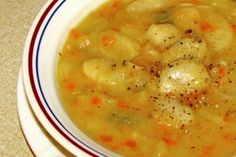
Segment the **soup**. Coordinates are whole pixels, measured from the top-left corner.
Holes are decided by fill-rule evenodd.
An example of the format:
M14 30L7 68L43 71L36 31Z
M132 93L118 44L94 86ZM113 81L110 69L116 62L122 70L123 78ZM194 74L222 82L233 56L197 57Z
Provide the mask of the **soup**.
M72 120L87 136L106 148L126 157L231 157L236 155L236 2L232 0L112 0L107 2L102 6L88 15L84 20L71 30L60 54L57 69L58 90L65 109Z

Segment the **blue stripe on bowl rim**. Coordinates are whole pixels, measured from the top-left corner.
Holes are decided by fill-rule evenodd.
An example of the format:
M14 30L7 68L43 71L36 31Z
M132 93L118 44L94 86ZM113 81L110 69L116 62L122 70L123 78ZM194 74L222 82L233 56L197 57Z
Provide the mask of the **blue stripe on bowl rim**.
M87 145L73 135L60 121L53 112L45 97L44 93L41 86L39 72L39 68L38 64L39 58L40 49L42 40L47 29L50 24L50 22L59 9L63 6L67 0L63 0L59 3L59 0L53 0L46 9L40 18L35 29L31 38L30 47L29 46L28 64L28 68L29 72L30 82L32 89L32 90L40 108L54 128L66 139L75 146L89 155L96 157L98 157L94 152L95 152L104 157L108 157L107 156L96 150ZM34 49L36 43L35 43L38 36L40 36L36 52L36 64L35 64L37 83L35 84L33 71L34 67L33 63ZM46 104L47 107L50 112L49 114L42 104ZM51 114L53 117L60 126L60 127L59 127L50 116ZM38 95L38 93L36 87L38 85L40 92ZM39 94L44 98L42 103L42 99L41 101ZM43 21L47 18L45 17L49 17L47 21ZM41 27L43 29L41 33L40 31ZM57 4L58 4L55 8L53 7ZM60 128L61 127L65 130L64 131ZM68 133L71 137L67 136ZM46 22L45 26L43 23ZM76 140L77 142L73 141Z

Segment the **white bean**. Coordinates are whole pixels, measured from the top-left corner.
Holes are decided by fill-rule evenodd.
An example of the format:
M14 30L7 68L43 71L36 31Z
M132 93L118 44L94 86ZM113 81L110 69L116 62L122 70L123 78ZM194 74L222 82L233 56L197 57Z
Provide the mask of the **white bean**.
M133 89L135 88L137 90L141 88L146 84L147 78L145 75L143 69L131 63L127 62L119 63L115 63L109 60L97 58L84 62L83 66L83 70L86 76L95 81L104 85L110 85L116 87L121 87L127 89L127 87L129 87Z
M175 94L192 92L196 90L202 90L206 88L208 86L209 82L209 75L206 70L204 66L201 64L193 61L189 61L184 60L177 62L168 68L164 70L161 74L160 83L160 90L165 93L173 93Z
M160 122L166 124L166 125L170 125L178 127L184 124L185 125L189 123L193 120L194 115L192 110L188 107L181 104L177 101L172 99L164 99L155 103L156 108L161 112L157 114L159 115L154 115L157 117L155 118L160 118Z
M207 50L206 42L202 39L197 40L197 41L194 39L185 38L178 41L178 42L165 52L163 54L163 62L166 63L167 63L181 59L193 59L199 61L203 61L201 60L205 57Z
M177 0L137 0L135 1L128 6L127 11L131 12L140 13L154 11L162 11L170 7L175 5Z
M154 24L150 26L146 33L146 36L149 41L155 46L157 46L161 48L167 48L172 45L176 42L181 38L181 32L174 26L170 24L160 24L156 25Z
M190 29L197 30L198 28L198 22L200 21L201 17L201 16L199 12L196 7L190 6L178 6L180 7L176 7L171 10L171 18L176 26L179 28L184 31L185 30Z
M97 59L92 59L88 61L84 62L83 66L83 70L86 75L87 76L92 79L98 82L99 82L107 84L116 84L118 81L122 80L122 76L112 75L113 71L112 72L111 66L113 63L111 61L103 59L99 59L95 58Z

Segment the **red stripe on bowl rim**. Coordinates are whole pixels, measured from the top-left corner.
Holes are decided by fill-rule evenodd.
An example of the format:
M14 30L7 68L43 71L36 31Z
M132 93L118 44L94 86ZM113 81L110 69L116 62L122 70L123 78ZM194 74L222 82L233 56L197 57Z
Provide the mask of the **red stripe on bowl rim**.
M37 37L41 27L44 21L53 7L60 1L58 0L53 0L45 10L39 20L33 32L33 34L31 38L28 55L28 72L32 91L37 102L40 108L50 123L65 139L78 148L89 155L93 156L94 157L98 157L98 156L89 150L83 147L77 143L65 133L57 125L50 116L44 107L43 103L42 103L39 95L38 95L34 79L33 70L33 59L34 49ZM65 1L65 0L61 3L59 4L63 4Z

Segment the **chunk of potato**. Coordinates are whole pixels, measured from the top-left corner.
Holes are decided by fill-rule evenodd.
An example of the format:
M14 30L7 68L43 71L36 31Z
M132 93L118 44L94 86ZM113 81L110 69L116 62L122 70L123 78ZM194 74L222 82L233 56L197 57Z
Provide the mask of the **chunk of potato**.
M174 26L170 24L160 24L156 25L154 24L150 26L146 33L146 36L149 41L155 46L157 46L161 48L167 48L172 45L176 42L181 38L181 32Z
M166 9L175 5L177 1L178 0L137 0L135 1L128 6L127 11L129 12L140 13L154 11L162 11Z
M192 61L181 60L181 61L174 63L173 65L166 69L161 73L160 82L160 90L165 93L170 93L177 94L184 93L188 93L192 92L196 90L201 90L206 89L208 85L210 80L209 75L206 70L204 66L202 64Z
M87 77L101 84L106 85L107 85L119 88L123 88L125 89L130 88L130 90L138 90L142 88L143 88L147 81L147 76L141 68L133 64L128 62L124 62L120 64L119 63L115 63L109 60L97 58L96 58L84 62L83 66L83 70Z
M157 114L154 116L159 119L160 119L160 123L173 126L178 127L184 124L185 125L189 123L193 120L194 115L192 110L188 107L181 104L177 101L172 99L162 99L164 100L157 101L155 104L156 107L159 112L160 110L160 114L158 111Z
M193 60L202 61L204 58L206 54L207 50L206 42L203 40L197 40L197 41L193 39L185 38L186 39L182 39L165 52L163 54L163 62L166 63L167 63L181 59L189 59Z

